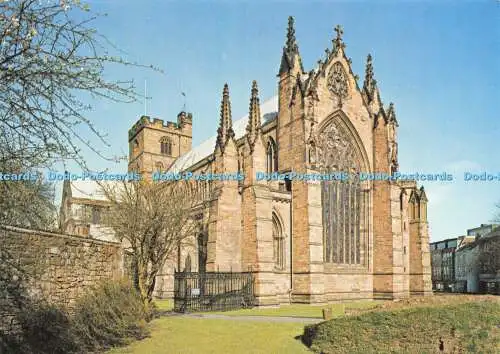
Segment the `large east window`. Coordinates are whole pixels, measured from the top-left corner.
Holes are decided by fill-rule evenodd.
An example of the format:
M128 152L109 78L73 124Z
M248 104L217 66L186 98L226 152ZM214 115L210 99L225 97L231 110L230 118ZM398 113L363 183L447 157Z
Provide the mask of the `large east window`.
M343 173L349 177L321 181L321 193L323 229L324 262L340 265L366 265L365 260L368 230L368 190L358 178L358 174L361 170L362 162L361 154L355 142L353 135L339 116L329 122L320 132L317 136L312 149L315 159L314 167L324 174Z

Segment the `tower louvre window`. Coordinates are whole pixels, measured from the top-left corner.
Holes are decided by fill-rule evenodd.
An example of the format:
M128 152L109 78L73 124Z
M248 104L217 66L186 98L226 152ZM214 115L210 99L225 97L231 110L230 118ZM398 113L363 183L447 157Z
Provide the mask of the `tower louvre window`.
M160 141L161 154L165 155L172 156L172 144L171 140L167 137L163 137Z

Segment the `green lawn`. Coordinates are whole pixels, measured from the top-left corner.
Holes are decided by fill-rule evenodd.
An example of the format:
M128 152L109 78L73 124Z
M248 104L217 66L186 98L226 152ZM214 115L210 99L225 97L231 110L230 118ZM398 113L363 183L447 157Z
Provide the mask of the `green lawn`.
M439 352L440 339L445 352L500 353L500 301L494 296L434 296L414 298L396 302L359 301L350 303L330 305L335 319L306 327L302 323L247 321L243 319L221 319L173 317L162 317L151 322L151 337L134 343L127 347L114 349L107 354L132 353L140 354L227 353L310 353L309 349L297 338L302 335L313 351L320 353L430 353ZM321 317L324 306L298 305L288 305L277 308L259 308L218 313L230 316L268 316ZM159 310L171 310L172 301L156 301ZM351 313L359 311L358 315L342 316L343 312Z
M174 305L173 300L169 299L157 299L159 300L155 300L154 302L158 310L163 311L169 311L173 310Z
M214 312L208 312L212 314L220 314L230 316L263 316L294 317L317 318L322 318L322 310L326 308L331 308L333 316L341 316L347 311L355 309L367 309L375 307L382 302L380 301L357 301L349 303L341 304L320 305L322 306L303 304L282 305L279 307L270 307L235 310L234 311ZM155 303L159 311L169 311L173 309L173 300L166 299L164 300L155 300Z
M267 316L290 317L322 318L323 315L322 310L326 308L331 308L333 316L336 317L344 315L345 311L356 309L368 309L376 306L381 302L375 301L357 301L352 303L323 305L323 306L303 304L281 305L280 307L272 308L268 307L260 308L244 309L232 311L220 312L216 312L214 313L230 316Z
M107 354L123 354L127 353L146 354L165 353L169 354L200 353L229 353L233 354L244 353L311 353L298 337L303 333L304 323L259 322L235 320L203 319L172 317L163 317L153 321L151 325L151 337L141 341L134 342L128 347L114 349ZM345 304L334 304L327 306L313 306L304 304L284 305L278 308L259 308L222 312L217 313L232 316L282 316L322 318L322 308L331 307L335 316L342 316L345 310L371 308L379 302L369 301L360 301ZM155 304L160 311L167 311L173 309L173 302L169 300L156 300Z
M164 317L153 321L151 325L152 333L151 337L141 341L136 342L125 348L115 348L107 354L123 354L127 353L146 354L158 354L213 353L222 354L229 353L233 354L244 353L270 353L275 354L284 353L289 354L298 353L311 353L296 337L302 334L304 325L300 323L280 323L228 320L183 318L175 317Z

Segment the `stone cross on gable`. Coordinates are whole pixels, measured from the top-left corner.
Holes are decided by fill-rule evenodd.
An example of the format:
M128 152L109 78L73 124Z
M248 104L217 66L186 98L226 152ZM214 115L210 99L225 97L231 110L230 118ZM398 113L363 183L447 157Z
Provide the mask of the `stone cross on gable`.
M337 34L337 39L340 40L342 39L342 36L344 32L343 33L343 29L341 25L337 25L334 29L334 30Z

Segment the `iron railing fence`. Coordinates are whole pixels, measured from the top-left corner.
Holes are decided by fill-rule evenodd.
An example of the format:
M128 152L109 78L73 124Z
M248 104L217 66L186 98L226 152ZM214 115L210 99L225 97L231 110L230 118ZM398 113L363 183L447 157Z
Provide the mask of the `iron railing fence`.
M174 311L178 312L225 311L253 307L255 302L254 289L254 279L252 271L244 272L176 272L174 274Z

